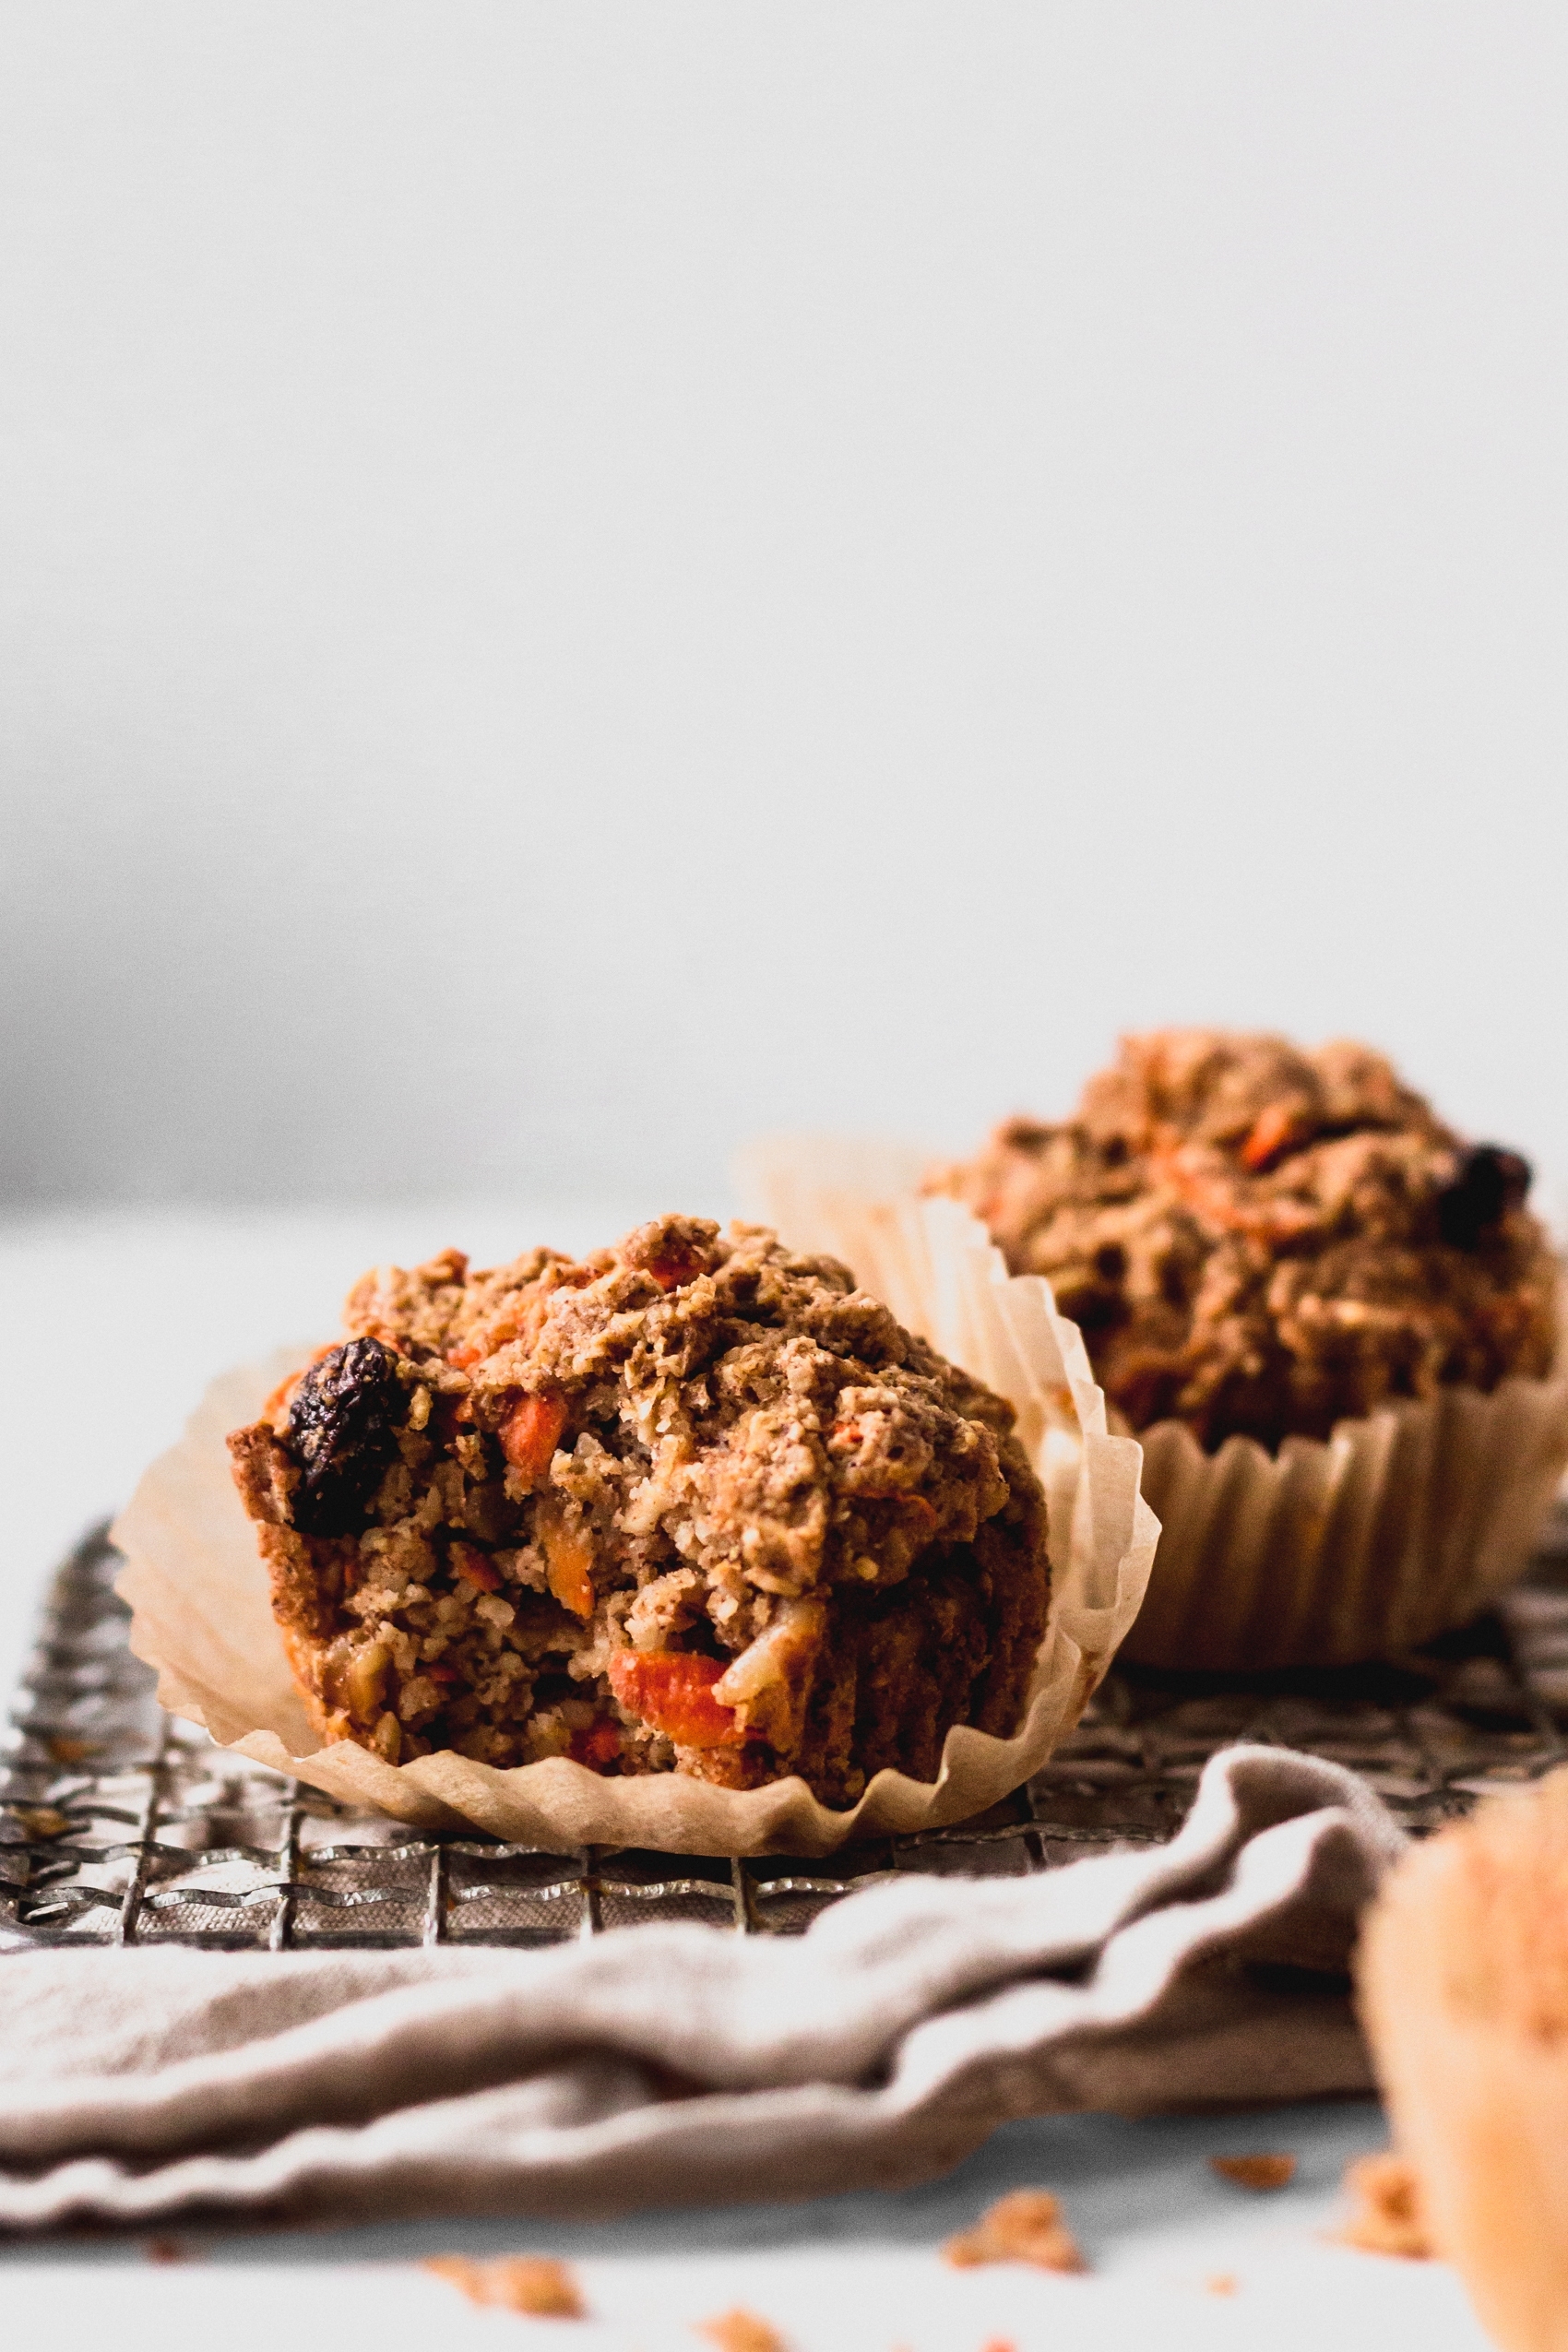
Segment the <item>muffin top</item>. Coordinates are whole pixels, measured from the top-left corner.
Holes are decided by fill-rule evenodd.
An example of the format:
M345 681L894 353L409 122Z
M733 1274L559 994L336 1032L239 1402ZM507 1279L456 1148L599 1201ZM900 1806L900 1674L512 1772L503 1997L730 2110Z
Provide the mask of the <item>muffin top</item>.
M972 1161L935 1171L927 1187L966 1202L989 1227L1013 1270L1047 1276L1063 1311L1079 1324L1108 1400L1134 1430L1180 1418L1210 1450L1236 1433L1275 1448L1290 1433L1325 1439L1338 1420L1454 1383L1490 1389L1509 1373L1544 1375L1555 1355L1558 1265L1543 1229L1526 1206L1531 1170L1518 1154L1490 1145L1468 1146L1369 1048L1343 1040L1306 1052L1278 1036L1173 1028L1123 1039L1115 1063L1087 1083L1075 1117L1059 1126L1012 1120Z
M831 1582L897 1582L927 1543L965 1541L1009 1499L999 1452L1012 1427L1013 1408L905 1329L834 1260L792 1256L767 1230L668 1216L638 1229L613 1248L576 1263L543 1249L492 1272L472 1273L456 1252L412 1271L381 1269L357 1285L345 1308L346 1329L396 1351L405 1383L449 1392L476 1439L495 1435L507 1494L518 1503L547 1483L598 1511L618 1565L632 1582L684 1562L702 1571L714 1588L707 1610L726 1647L754 1635L760 1596L790 1597ZM494 1467L477 1443L475 1466Z

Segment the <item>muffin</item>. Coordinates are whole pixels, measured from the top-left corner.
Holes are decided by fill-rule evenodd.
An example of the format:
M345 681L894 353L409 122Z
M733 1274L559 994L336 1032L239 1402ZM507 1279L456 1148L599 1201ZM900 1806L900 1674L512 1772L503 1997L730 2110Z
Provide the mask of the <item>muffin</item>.
M1558 1267L1543 1229L1526 1206L1531 1170L1517 1154L1489 1145L1467 1147L1375 1052L1344 1042L1305 1053L1277 1037L1174 1029L1124 1039L1115 1064L1088 1083L1075 1118L1058 1126L1012 1121L971 1163L942 1171L932 1184L973 1206L1016 1271L1046 1275L1062 1311L1078 1324L1110 1405L1135 1432L1165 1420L1182 1420L1208 1453L1234 1435L1252 1437L1273 1454L1290 1434L1326 1440L1338 1422L1456 1384L1490 1393L1508 1374L1544 1377L1555 1357Z
M319 1731L400 1764L445 1750L502 1769L566 1755L607 1776L676 1773L740 1790L798 1775L826 1805L850 1805L883 1766L930 1781L956 1723L1005 1737L1021 1719L1051 1601L1044 1493L1015 1434L1013 1407L907 1331L834 1260L793 1255L765 1229L667 1216L580 1263L544 1249L483 1273L451 1251L415 1269L370 1273L349 1294L343 1340L282 1384L261 1419L229 1437L235 1480L257 1532L290 1662Z
M1488 2336L1507 2352L1550 2352L1568 2340L1568 1776L1559 1770L1531 1788L1491 1797L1472 1816L1413 1848L1386 1881L1364 1921L1355 1964L1358 2003L1420 2225L1432 2251L1456 2269Z
M1347 1662L1398 1653L1467 1619L1522 1571L1568 1455L1568 1386L1555 1372L1560 1270L1543 1229L1526 1207L1531 1170L1515 1151L1463 1142L1377 1053L1349 1042L1304 1052L1279 1037L1196 1029L1129 1038L1063 1124L1011 1121L972 1161L935 1171L926 1184L972 1207L1016 1272L1043 1275L1083 1336L1112 1415L1144 1443L1144 1490L1164 1527L1146 1600L1124 1653L1149 1665L1225 1670Z

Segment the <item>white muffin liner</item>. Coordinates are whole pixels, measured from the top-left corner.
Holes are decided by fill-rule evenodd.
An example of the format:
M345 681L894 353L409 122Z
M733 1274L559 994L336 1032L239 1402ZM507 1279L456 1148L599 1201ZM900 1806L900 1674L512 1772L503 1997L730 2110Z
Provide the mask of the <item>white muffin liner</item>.
M350 1741L322 1746L291 1675L269 1601L267 1574L230 1474L226 1432L258 1418L267 1396L312 1352L304 1347L223 1375L209 1391L180 1442L150 1467L112 1533L128 1559L117 1587L132 1609L131 1647L158 1670L160 1701L173 1713L205 1725L217 1741L345 1800L431 1829L470 1824L508 1840L560 1850L593 1845L714 1854L829 1853L849 1839L914 1832L967 1818L996 1801L1038 1769L1077 1719L1142 1603L1159 1527L1139 1491L1140 1450L1134 1441L1111 1435L1077 1329L1056 1314L1045 1283L1012 1277L975 1221L952 1202L909 1200L872 1212L848 1257L861 1282L902 1315L901 1298L920 1303L919 1326L941 1350L1015 1404L1022 1440L1047 1490L1053 1596L1022 1728L1005 1740L961 1725L949 1731L933 1784L883 1770L849 1811L824 1807L798 1777L741 1793L673 1773L612 1778L563 1757L503 1771L446 1751L396 1767Z
M1490 1393L1457 1385L1339 1424L1326 1442L1291 1436L1275 1456L1253 1440L1234 1436L1209 1455L1185 1424L1168 1420L1143 1431L1143 1491L1163 1528L1145 1604L1122 1649L1129 1661L1170 1669L1229 1671L1348 1664L1398 1655L1468 1621L1523 1574L1568 1461L1568 1376L1561 1362L1549 1379L1509 1378ZM834 1250L874 1289L854 1252L875 1264L876 1236L898 1218L922 1166L918 1154L869 1143L786 1138L753 1146L739 1171L753 1207L796 1246ZM929 1330L933 1303L907 1289L894 1308L911 1328Z

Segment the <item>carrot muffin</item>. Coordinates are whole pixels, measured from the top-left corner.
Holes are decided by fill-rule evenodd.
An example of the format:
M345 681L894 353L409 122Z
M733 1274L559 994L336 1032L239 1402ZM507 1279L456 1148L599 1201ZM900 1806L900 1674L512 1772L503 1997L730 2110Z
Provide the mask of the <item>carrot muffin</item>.
M1012 1431L1013 1408L905 1330L832 1259L794 1256L766 1229L666 1216L581 1263L541 1248L495 1271L470 1272L461 1253L365 1276L346 1301L346 1338L283 1385L262 1420L229 1438L236 1479L270 1571L273 1602L297 1680L327 1740L354 1740L396 1764L446 1748L503 1768L564 1754L606 1774L678 1771L739 1788L798 1773L824 1802L849 1805L885 1765L930 1780L954 1723L1009 1735L1020 1718L1049 1605L1044 1495Z
M1557 1264L1540 1223L1525 1207L1531 1170L1517 1154L1491 1145L1467 1146L1376 1052L1346 1041L1304 1052L1277 1036L1177 1028L1123 1039L1115 1064L1088 1082L1075 1117L1059 1126L1013 1120L973 1161L940 1171L928 1186L968 1204L989 1227L1013 1271L1048 1276L1062 1311L1080 1325L1106 1397L1134 1431L1178 1419L1211 1451L1237 1433L1274 1450L1291 1432L1318 1439L1394 1398L1424 1397L1451 1384L1489 1391L1509 1374L1545 1375L1556 1349Z

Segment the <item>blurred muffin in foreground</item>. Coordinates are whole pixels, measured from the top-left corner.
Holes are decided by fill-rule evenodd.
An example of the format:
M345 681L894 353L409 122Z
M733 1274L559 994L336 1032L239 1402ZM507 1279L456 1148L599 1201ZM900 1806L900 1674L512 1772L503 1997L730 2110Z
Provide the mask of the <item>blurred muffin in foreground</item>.
M1507 2352L1561 2352L1568 2344L1568 1774L1556 1773L1531 1791L1487 1800L1476 1815L1416 1848L1394 1872L1367 1918L1356 1966L1360 2007L1401 2153L1419 2178L1421 2216L1435 2252L1456 2266L1488 2334Z

